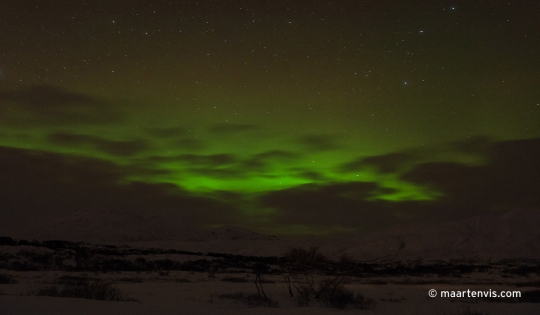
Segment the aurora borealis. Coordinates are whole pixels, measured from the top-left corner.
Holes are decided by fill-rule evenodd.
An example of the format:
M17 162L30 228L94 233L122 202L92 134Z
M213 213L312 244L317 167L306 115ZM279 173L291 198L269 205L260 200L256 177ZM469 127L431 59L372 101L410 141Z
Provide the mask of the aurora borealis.
M434 222L540 204L540 60L539 5L533 2L420 1L126 1L8 1L0 14L0 175L2 228L10 227L10 220L40 220L76 210L111 209L143 215L173 215L199 226L237 225L269 234L322 234L336 232L363 232L409 222Z

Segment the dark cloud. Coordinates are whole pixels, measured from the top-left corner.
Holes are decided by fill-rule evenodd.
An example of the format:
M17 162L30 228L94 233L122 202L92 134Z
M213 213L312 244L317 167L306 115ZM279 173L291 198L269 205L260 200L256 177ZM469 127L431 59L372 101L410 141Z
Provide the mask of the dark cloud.
M339 168L339 172L357 172L374 168L379 172L387 174L396 173L403 173L418 164L442 160L466 162L464 161L472 161L475 159L488 159L495 141L487 137L473 137L469 139L454 141L431 147L413 148L407 150L374 156L360 157L353 161L342 164Z
M327 185L319 185L309 184L279 191L272 192L260 197L259 201L262 205L276 209L275 219L277 224L299 224L323 227L339 226L361 230L367 230L376 228L382 225L387 226L393 224L401 220L394 215L395 210L391 203L365 201L370 197L381 190L375 183L366 183L352 182L350 183L339 183Z
M244 171L249 172L258 172L260 173L265 172L270 170L270 166L268 162L266 160L262 159L257 159L253 157L251 158L246 160L241 163L241 167Z
M363 230L378 229L401 223L437 222L462 218L487 213L540 206L540 139L528 139L493 143L489 146L477 147L466 141L459 143L462 147L460 151L475 152L480 151L489 153L486 165L468 165L455 162L418 162L414 156L400 153L361 159L345 169L351 170L370 164L389 172L393 169L399 169L402 164L410 165L411 169L404 172L400 179L442 193L434 200L387 201L373 198L382 194L390 194L397 192L392 189L379 187L376 183L345 183L320 185L310 184L268 193L260 197L259 201L262 206L275 209L276 225L299 224L318 227L322 229L338 226Z
M184 154L176 157L176 160L180 162L186 162L190 164L195 166L212 167L221 167L225 166L230 165L237 162L237 159L233 155L227 154L201 155L193 154Z
M155 178L156 176L160 177L161 176L174 174L174 172L169 169L160 168L155 165L150 165L147 163L139 161L135 161L135 163L132 163L124 167L128 173L133 175L139 178L149 178L147 177Z
M238 167L242 162L234 156L229 154L200 155L198 154L181 154L183 155L167 156L154 156L145 158L140 162L148 167L161 163L171 163L182 164L186 172L220 179L237 178L245 176L247 170L243 170Z
M295 159L298 158L298 155L292 152L287 151L283 150L270 150L272 151L268 151L256 154L252 157L255 159L260 160L283 161L290 161Z
M16 90L0 91L0 121L9 125L28 124L38 125L47 124L104 124L122 121L122 114L106 101L91 97L84 94L67 91L63 89L55 87L43 85L37 85Z
M255 154L244 159L230 154L214 154L210 155L196 154L185 154L170 156L154 156L143 159L149 165L154 165L157 163L173 163L182 164L186 171L191 173L219 179L242 178L246 178L247 176L266 175L269 171L273 169L273 164L286 163L296 159L298 155L285 151L279 151L269 151ZM305 170L299 170L298 177L304 177L300 173Z
M242 177L246 174L246 170L240 170L237 166L240 161L235 156L228 154L202 155L190 154L185 154L177 157L177 161L188 163L187 171L191 172L191 173L213 178L220 179L238 178Z
M188 170L192 173L200 175L217 179L235 179L242 178L246 176L246 172L239 170L235 168L192 168Z
M244 161L242 162L241 169L248 171L255 172L264 172L270 170L273 164L285 163L289 163L297 159L298 155L294 153L288 151L280 150L272 150L253 155Z
M102 140L96 143L98 149L104 152L108 153L112 155L123 156L130 156L142 152L147 149L148 149L148 145L145 141L138 139L139 140L121 141Z
M202 224L230 222L236 213L233 208L208 196L195 196L170 184L152 184L126 180L134 171L128 167L122 167L109 162L96 159L62 155L37 151L0 147L0 165L2 165L2 176L0 176L0 190L2 194L0 201L1 228L10 228L18 222L31 223L47 222L59 216L83 209L111 209L118 212L139 214L143 216L161 214L184 216L189 223Z
M215 124L211 126L208 130L212 133L218 135L227 135L252 131L259 129L259 127L255 125L247 124L238 124L228 123L226 124Z
M185 172L219 179L244 178L251 170L247 168L245 162L230 154L213 154L209 155L195 154L180 154L182 155L166 156L154 156L143 158L139 163L148 167L162 163L181 165Z
M336 138L331 136L326 135L322 135L308 134L310 135L305 135L301 137L296 141L309 151L316 152L325 151L329 151L337 149L341 147L338 143Z
M314 181L322 181L327 180L327 177L320 173L314 171L310 171L304 170L306 171L300 171L296 174L298 177Z
M540 164L540 138L532 139L516 140L500 142L494 145L492 150L491 161L487 166L487 172L491 174L485 180L493 180L493 193L496 194L499 200L508 204L513 204L527 206L536 206L540 205Z
M188 128L184 127L160 127L156 128L147 128L146 130L149 135L160 138L176 138L185 136L189 131Z
M410 162L415 161L417 157L409 153L403 152L397 152L384 155L365 157L359 159L342 165L340 170L344 172L348 172L361 171L371 167L375 167L379 172L384 173L393 173L397 171L405 165Z
M423 163L416 166L410 171L403 175L401 179L427 187L442 193L442 196L438 198L433 210L443 216L450 217L456 215L470 213L477 214L485 211L493 201L490 183L485 181L490 175L485 168L464 165L456 163L446 162L432 162L430 163Z
M56 144L60 144L66 146L87 147L95 149L105 153L117 156L132 156L145 150L149 147L148 143L140 139L136 140L128 140L124 141L104 139L96 136L75 134L61 133L54 133L49 136L50 141Z
M273 213L264 212L267 226L306 226L324 229L341 227L362 231L378 229L401 223L416 222L436 222L522 207L538 207L540 203L540 139L527 139L492 143L488 148L480 150L489 153L486 164L467 165L454 162L409 162L410 156L394 154L362 159L362 164L374 165L384 170L397 168L403 162L411 167L403 172L399 179L442 193L437 199L426 201L391 201L376 199L377 196L398 193L397 189L379 187L378 183L354 182L328 183L322 174L306 169L291 169L291 174L320 183L298 186L282 190L262 193L253 201L254 213L259 209L275 209ZM139 165L121 166L101 160L34 151L0 147L0 164L3 168L0 185L3 197L0 201L0 210L9 223L10 218L23 218L31 214L35 217L45 218L48 213L68 212L83 207L108 208L145 213L157 211L184 211L194 222L221 223L237 219L248 194L236 195L234 200L225 200L228 192L217 192L197 197L170 184L148 184L126 180L136 175L146 172L168 175L167 171L158 168L160 162L172 162L184 164L186 175L196 174L218 179L247 178L254 174L271 174L264 171L276 160L287 157L294 158L293 154L277 151L263 152L244 159L228 154L201 155L187 154L170 157L142 158ZM95 145L95 140L56 134L57 140L65 144L79 143ZM460 151L476 150L473 145Z
M443 193L443 195L432 208L442 216L455 217L522 207L531 207L540 205L540 162L540 139L527 139L499 142L494 144L491 148L487 164L479 166L471 166L455 163L441 162L421 163L402 176L404 180L433 188Z

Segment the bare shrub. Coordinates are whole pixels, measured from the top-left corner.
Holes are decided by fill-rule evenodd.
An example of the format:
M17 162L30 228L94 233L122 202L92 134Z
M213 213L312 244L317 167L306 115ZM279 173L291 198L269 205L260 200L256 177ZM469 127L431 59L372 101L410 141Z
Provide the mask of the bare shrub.
M321 299L325 306L340 309L344 309L351 305L351 306L355 304L355 295L353 291L347 290L343 288L339 287L340 288L336 288L331 292L326 291L322 293Z
M371 309L375 307L376 303L373 299L367 298L358 292L353 291L345 288L343 284L339 283L336 285L329 285L322 283L323 288L320 293L319 297L323 304L328 307L340 309L352 308L357 309Z
M301 307L307 307L311 301L314 295L311 287L307 285L301 285L299 286L295 286L297 292L296 299L297 305Z
M354 302L352 305L353 308L358 309L371 309L375 308L376 304L376 302L372 299L364 297L363 295L358 292L355 292L354 298Z
M14 284L18 282L12 275L6 274L0 274L0 284Z
M308 249L301 248L294 248L288 251L284 256L285 262L282 266L283 275L288 287L288 292L291 297L295 297L292 289L293 285L297 290L304 290L294 284L293 283L292 279L299 275L300 275L310 288L312 292L316 294L314 288L315 278L319 275L321 270L324 269L324 265L328 260L325 256L318 251L318 247L312 247ZM300 304L304 304L303 298L299 297Z
M344 285L349 281L350 275L356 268L356 264L352 257L345 254L341 256L337 264L333 264L324 254L320 253L317 247L312 247L308 249L300 248L294 248L285 254L285 262L282 266L284 280L288 288L289 295L295 298L298 306L309 306L312 300L318 301L326 307L341 309L351 308L360 309L370 309L375 307L376 303L373 299L366 298L360 293L347 289ZM326 279L318 280L324 275L330 275ZM292 287L297 291L293 293Z
M74 298L80 298L110 301L138 301L135 299L125 297L122 291L105 283L98 281L92 281L81 278L64 285L56 285L43 288L37 291L35 295L40 296L65 297Z

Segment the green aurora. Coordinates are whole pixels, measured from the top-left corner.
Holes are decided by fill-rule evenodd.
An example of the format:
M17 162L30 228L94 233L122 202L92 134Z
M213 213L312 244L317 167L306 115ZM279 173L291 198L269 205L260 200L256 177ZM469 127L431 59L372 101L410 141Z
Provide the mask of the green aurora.
M92 163L116 170L111 183L116 188L141 183L160 190L159 194L209 200L227 208L226 219L199 220L202 225L234 224L277 234L319 234L348 231L360 232L404 222L435 221L537 204L537 198L489 198L500 191L467 195L453 186L453 180L467 184L473 173L486 182L508 181L507 171L514 168L496 154L512 151L501 148L523 141L531 144L514 153L534 152L540 133L540 65L538 58L540 36L527 27L535 23L531 8L491 4L483 9L463 1L453 9L437 2L409 8L397 2L391 8L377 2L303 5L299 3L274 2L261 6L233 1L223 4L181 2L150 5L134 2L74 4L57 9L44 3L39 9L12 1L1 16L10 33L2 35L0 70L0 142L6 167L25 170L12 156L62 160L60 164L80 168ZM336 206L345 209L340 218L328 218ZM524 178L527 193L539 185ZM433 166L440 166L428 176L421 172ZM463 174L460 179L447 179L447 174ZM52 174L50 180L71 180ZM480 209L472 198L486 203ZM499 172L500 179L486 173Z

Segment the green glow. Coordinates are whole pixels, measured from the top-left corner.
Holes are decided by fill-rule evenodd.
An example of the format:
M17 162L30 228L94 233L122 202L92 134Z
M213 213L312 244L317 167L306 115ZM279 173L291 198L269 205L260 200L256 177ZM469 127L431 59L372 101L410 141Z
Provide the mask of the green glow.
M12 136L2 138L0 145L22 148L27 148L77 156L83 156L106 160L128 169L132 168L146 171L129 173L126 179L152 183L171 183L194 193L206 193L214 191L231 191L248 195L253 193L258 194L290 188L311 183L323 184L357 182L375 183L382 189L365 200L371 201L383 200L392 202L434 200L443 194L399 179L399 175L412 165L405 165L391 174L381 174L376 167L365 165L357 170L339 171L340 165L353 161L360 155L366 158L383 153L378 144L356 146L340 143L330 150L314 151L295 140L302 135L302 131L295 136L274 128L254 127L238 125L238 132L234 131L235 124L230 124L230 135L209 132L212 124L193 128L174 125L171 121L162 128L146 124L140 116L135 127L131 124L124 124L111 129L85 125L75 128L67 126L57 128L49 126L22 129L4 126L1 131ZM431 154L418 161L450 161L479 166L485 161L477 154L464 154L439 149L436 155ZM147 145L142 149L131 154L120 156L99 148L99 140L114 147L116 142L121 144L132 139L145 139ZM62 143L51 141L50 136L56 133L74 134L91 139L80 142ZM152 129L184 128L181 134L163 138L144 131ZM174 143L198 143L202 143L200 148L178 146ZM325 145L326 138L313 138L314 145Z
M540 98L538 83L537 33L524 34L524 25L537 25L536 16L520 14L530 9L526 4L492 5L490 17L466 3L458 10L441 10L437 4L418 6L360 4L354 1L313 5L296 2L269 1L265 7L250 1L239 6L226 3L172 1L150 8L141 0L128 7L115 2L95 1L87 4L59 7L41 3L39 10L22 4L6 11L5 26L0 67L0 146L25 149L34 154L51 151L60 162L81 157L86 163L107 164L107 173L124 188L134 181L150 184L172 184L167 196L187 196L221 205L231 213L228 219L255 224L257 229L269 225L279 233L320 234L317 224L304 224L310 209L298 210L306 200L294 200L310 196L320 212L333 211L333 202L343 206L344 215L363 220L359 212L368 212L368 220L387 209L397 209L399 205L432 205L456 197L455 178L439 179L428 163L437 164L441 169L464 166L489 171L491 145L499 141L540 137ZM326 231L338 231L350 222L335 220L340 223L319 222ZM392 212L383 220L378 217L372 222L394 222ZM252 23L245 23L246 11L253 15ZM501 13L510 21L501 29Z
M381 183L381 187L390 188L395 189L395 192L390 194L382 194L369 199L372 200L378 199L395 202L404 201L426 201L435 200L444 195L444 194L432 190L426 187L422 187L414 184L402 181L396 180L390 180Z

